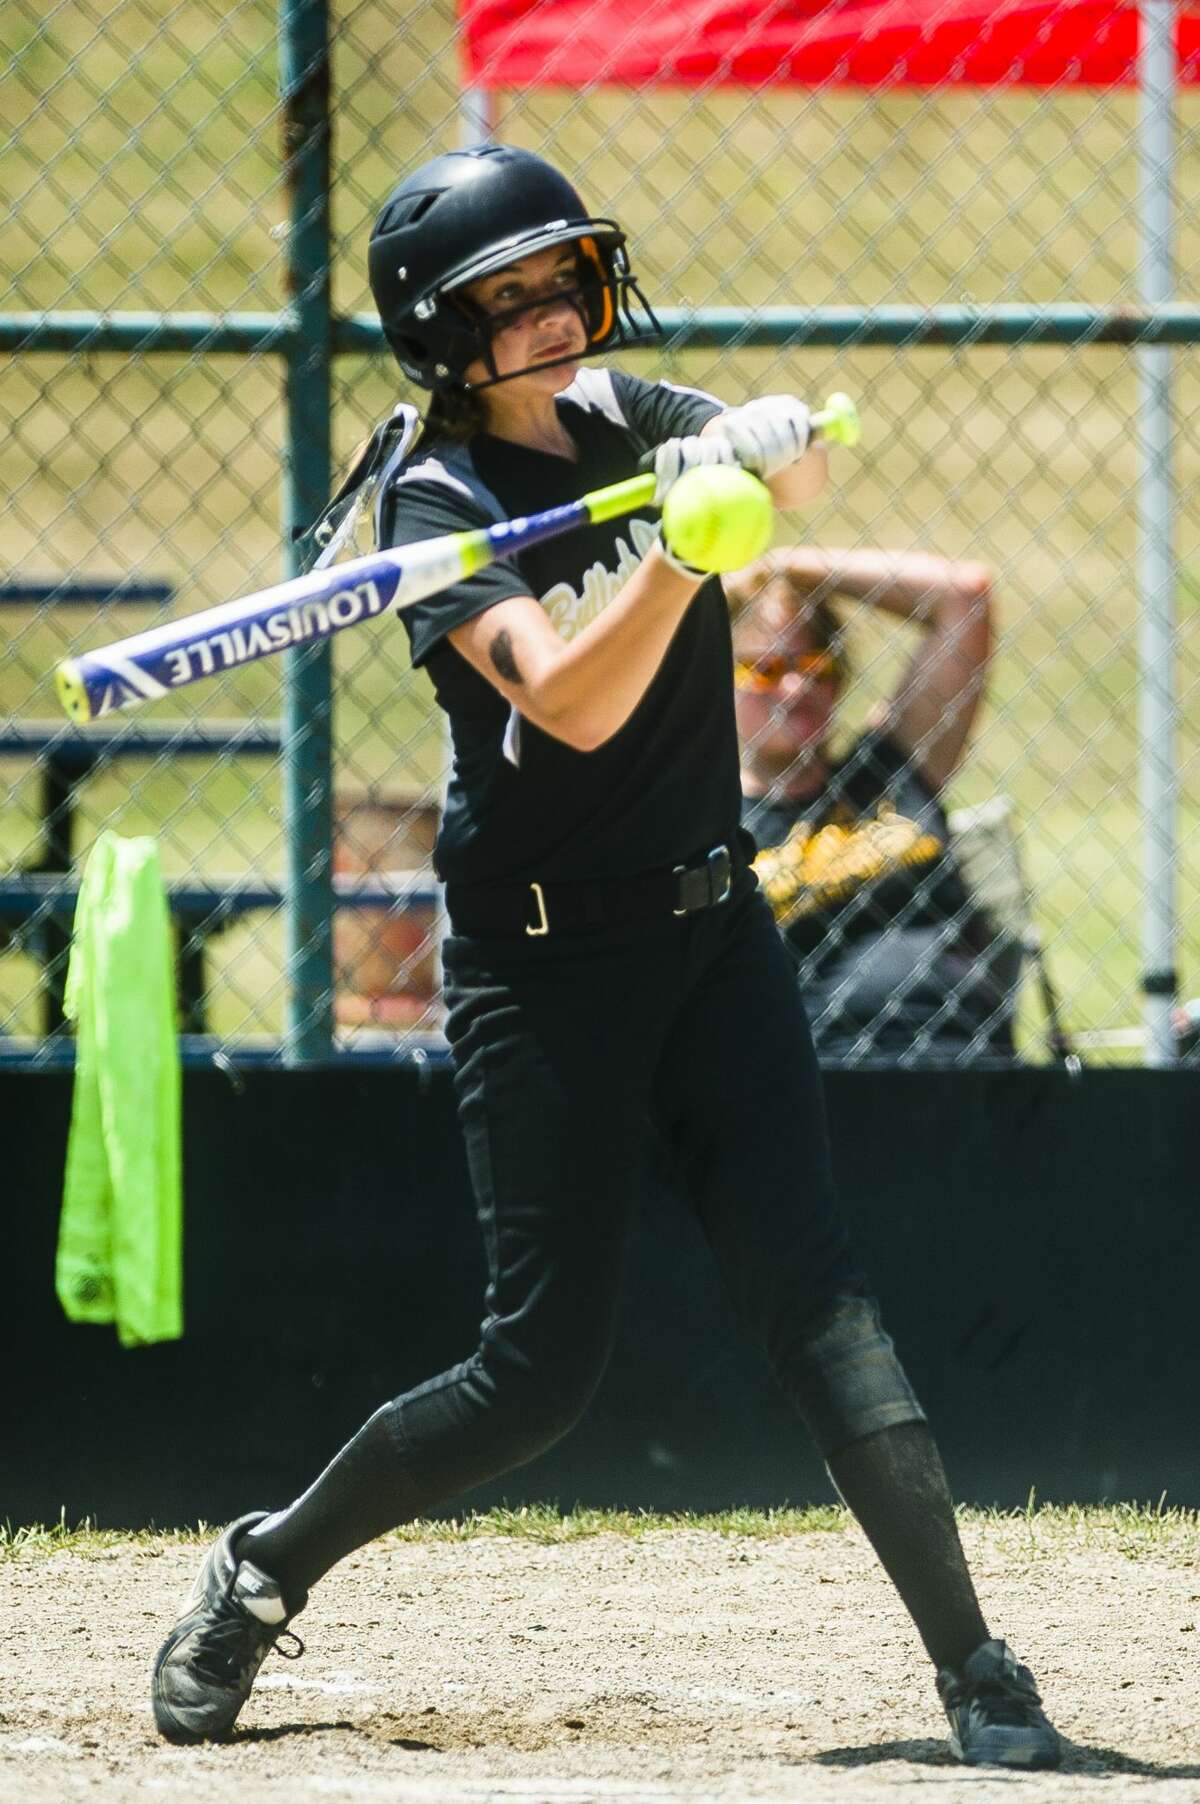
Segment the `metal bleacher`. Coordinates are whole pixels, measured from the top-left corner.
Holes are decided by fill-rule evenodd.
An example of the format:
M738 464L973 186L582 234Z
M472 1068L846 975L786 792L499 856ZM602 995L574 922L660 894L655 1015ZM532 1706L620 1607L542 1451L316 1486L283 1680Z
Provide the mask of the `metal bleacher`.
M81 784L97 769L121 758L156 759L189 755L278 757L282 735L278 721L232 720L143 720L131 715L81 728L66 721L0 717L0 757L35 761L39 772L37 809L41 846L35 862L0 877L0 951L16 946L35 955L43 966L42 1027L47 1034L60 1028L72 905L79 885L72 877L78 793ZM272 900L249 901L251 891L237 879L213 879L211 889L180 886L178 908L172 900L179 938L181 1012L186 1024L204 1022L204 938L238 912L275 905ZM28 608L147 606L161 610L175 598L172 584L157 580L52 579L13 580L0 584L0 606ZM279 897L269 884L252 893Z
M189 756L274 758L283 748L278 721L147 719L133 713L79 727L64 719L44 720L0 716L0 757L35 761L39 771L38 812L41 845L36 861L0 874L0 953L9 948L31 954L42 966L41 1028L46 1037L36 1055L40 1062L63 1063L73 1059L73 1040L62 1033L64 988L72 925L81 879L75 864L79 788L92 773L118 759L154 760ZM207 950L213 937L249 913L278 911L286 900L281 878L255 873L167 878L166 891L175 930L182 1053L186 1061L223 1062L222 1048L209 1034ZM167 582L138 580L108 582L59 580L0 583L0 607L48 608L69 605L95 608L131 603L163 610L175 597ZM340 908L388 910L437 909L441 896L429 870L396 870L334 876L334 896ZM395 1057L394 1034L357 1033L354 1056L367 1062ZM415 1060L437 1062L446 1050L438 1033L410 1034ZM262 1044L238 1044L238 1062L277 1059L278 1043L263 1037ZM31 1045L0 1038L0 1064L27 1061Z
M281 883L274 878L254 876L215 876L205 879L168 879L165 888L176 930L181 1029L185 1035L202 1036L208 1031L206 953L209 940L237 919L252 912L277 910L285 899ZM0 945L20 940L25 946L44 946L53 929L53 943L67 951L80 884L77 874L26 872L0 877ZM334 877L334 893L339 907L362 909L436 908L440 894L427 871L396 871ZM61 1025L62 981L56 987L59 1012L56 1025Z

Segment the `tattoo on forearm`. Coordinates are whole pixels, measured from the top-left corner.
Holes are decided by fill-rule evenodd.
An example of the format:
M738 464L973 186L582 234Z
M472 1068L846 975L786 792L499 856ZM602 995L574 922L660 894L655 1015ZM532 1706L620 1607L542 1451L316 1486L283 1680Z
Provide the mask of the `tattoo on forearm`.
M490 646L490 655L494 668L501 677L514 684L521 684L523 680L515 657L510 634L506 629L501 629L496 635Z

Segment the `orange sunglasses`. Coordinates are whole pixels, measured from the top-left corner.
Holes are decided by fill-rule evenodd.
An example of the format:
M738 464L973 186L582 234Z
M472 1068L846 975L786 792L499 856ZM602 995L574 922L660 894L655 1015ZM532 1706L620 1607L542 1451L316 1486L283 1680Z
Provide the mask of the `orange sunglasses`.
M792 655L769 654L750 662L735 659L734 668L735 684L742 689L761 692L774 687L788 674L798 674L818 680L836 679L839 674L839 660L833 651L823 650Z

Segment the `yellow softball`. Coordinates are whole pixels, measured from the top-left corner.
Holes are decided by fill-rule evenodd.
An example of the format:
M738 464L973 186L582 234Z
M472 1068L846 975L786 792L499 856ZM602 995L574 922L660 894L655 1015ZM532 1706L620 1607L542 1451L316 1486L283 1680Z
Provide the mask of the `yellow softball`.
M733 571L752 561L766 549L772 534L774 511L769 491L756 476L734 465L706 465L687 471L668 491L662 509L663 532L669 547L682 561L706 572Z

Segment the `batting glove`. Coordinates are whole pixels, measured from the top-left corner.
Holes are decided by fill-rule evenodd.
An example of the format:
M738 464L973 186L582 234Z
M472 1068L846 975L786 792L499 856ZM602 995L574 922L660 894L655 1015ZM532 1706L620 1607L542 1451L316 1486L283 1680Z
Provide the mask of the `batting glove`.
M716 465L737 465L742 461L732 443L723 437L711 435L671 438L659 445L653 456L653 467L656 478L654 505L661 505L673 484L686 472L694 468Z
M774 395L759 398L720 416L720 433L731 445L741 466L766 480L797 461L808 448L812 435L810 409L793 396Z

